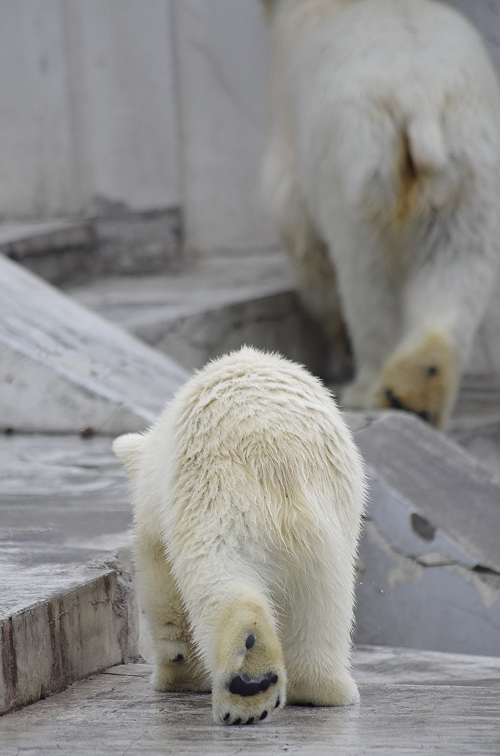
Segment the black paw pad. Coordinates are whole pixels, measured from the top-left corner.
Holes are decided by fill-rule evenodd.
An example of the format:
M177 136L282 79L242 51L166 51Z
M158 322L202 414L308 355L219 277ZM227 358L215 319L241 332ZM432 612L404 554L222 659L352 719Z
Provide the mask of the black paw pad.
M232 679L229 686L229 691L233 694L245 697L257 695L258 693L267 691L271 684L276 684L278 680L278 675L271 673L267 673L265 676L258 680L252 678L248 675L243 673L240 677L240 674Z
M247 721L246 724L249 725L253 723L254 721L254 717L250 717Z
M223 717L223 721L227 721L230 717L230 713L229 712Z
M240 719L242 718L237 718L233 723L233 725L240 725L242 720Z
M279 696L277 700L274 708L278 708L280 704L280 699Z
M260 716L259 720L263 720L267 717L268 713L267 710L264 710Z
M255 638L253 634L250 634L247 638L245 645L246 645L246 649L248 650L252 648L255 642Z

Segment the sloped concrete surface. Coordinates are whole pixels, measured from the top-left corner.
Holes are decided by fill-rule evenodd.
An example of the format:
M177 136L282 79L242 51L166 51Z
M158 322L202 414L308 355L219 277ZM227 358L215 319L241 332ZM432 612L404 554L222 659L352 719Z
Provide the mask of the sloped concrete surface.
M89 428L96 432L115 433L142 429L155 419L165 403L187 378L188 374L172 360L150 348L132 336L87 310L15 263L0 256L0 424L3 429L10 428L21 431L76 432Z
M407 413L394 411L376 414L368 416L365 427L359 427L354 434L367 464L375 472L376 477L413 504L417 511L435 527L442 529L466 549L477 564L500 572L500 484L489 470L442 434L436 432L422 421Z
M265 753L274 756L288 753L309 756L377 754L381 756L409 756L440 753L444 756L482 756L498 754L500 747L500 659L363 647L354 653L354 673L360 686L361 704L336 709L288 706L271 723L255 726L225 728L211 722L210 695L154 693L149 685L150 667L142 664L118 666L97 677L77 683L64 692L0 719L0 738L3 756L16 756L27 751L42 754L65 753L100 756L132 754L224 755Z
M371 415L347 415L368 467L369 495L365 526L360 548L360 580L357 592L357 641L465 653L500 655L500 484L488 470L458 446L414 417L400 412L388 412Z

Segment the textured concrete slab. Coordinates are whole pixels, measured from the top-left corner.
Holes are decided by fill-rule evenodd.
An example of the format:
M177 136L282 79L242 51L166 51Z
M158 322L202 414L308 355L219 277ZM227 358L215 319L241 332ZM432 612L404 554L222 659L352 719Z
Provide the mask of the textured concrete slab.
M26 224L0 224L0 251L14 259L39 254L44 254L49 248L86 245L92 243L92 233L89 225L82 222L78 223L60 220Z
M82 438L77 436L15 436L0 436L0 612L3 617L73 588L90 577L85 568L89 563L100 564L115 550L131 546L132 515L129 492L124 472L111 451L111 437Z
M32 750L38 754L64 753L121 756L127 753L157 755L168 753L182 754L254 754L262 751L270 756L287 753L309 756L376 754L380 756L394 756L438 753L447 756L499 754L500 746L500 660L388 649L362 648L354 654L354 672L360 685L361 704L337 709L302 707L288 707L271 723L257 726L225 728L212 723L209 695L157 694L149 687L150 668L146 665L126 665L113 668L106 673L74 685L64 692L0 719L0 738L3 756L13 756Z
M90 428L97 432L116 433L143 428L156 418L166 401L187 378L187 373L171 359L158 353L130 335L92 313L15 263L0 256L0 427L24 431L77 432Z
M417 419L403 413L389 412L376 415L348 415L368 468L370 489L364 531L360 549L360 580L357 592L357 641L466 653L500 655L500 482L484 467L459 447Z

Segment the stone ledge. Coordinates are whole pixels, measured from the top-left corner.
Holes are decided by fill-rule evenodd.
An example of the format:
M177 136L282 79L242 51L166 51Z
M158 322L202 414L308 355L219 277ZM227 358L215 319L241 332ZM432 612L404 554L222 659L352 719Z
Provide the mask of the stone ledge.
M137 656L137 629L135 596L130 571L123 565L128 555L123 553L120 559L109 560L102 567L73 569L60 576L57 568L51 570L46 579L45 591L50 590L54 594L0 618L0 714L25 705L63 689L75 681L112 665L131 660Z
M87 222L52 221L33 224L0 225L0 252L52 283L61 283L68 280L86 279L97 271L98 261L95 232Z
M126 278L114 277L84 285L69 287L68 291L77 301L124 328L190 370L202 368L208 360L248 344L260 349L278 351L286 357L304 364L315 373L337 382L349 378L352 367L344 346L331 350L320 327L305 313L293 288L287 259L283 250L271 249L266 251L224 252L196 256L179 275L163 275Z

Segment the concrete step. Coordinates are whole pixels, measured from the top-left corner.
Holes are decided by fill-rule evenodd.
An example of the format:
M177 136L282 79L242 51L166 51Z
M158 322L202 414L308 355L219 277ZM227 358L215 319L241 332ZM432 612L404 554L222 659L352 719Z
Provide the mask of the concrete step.
M66 281L87 279L95 274L98 269L98 256L96 235L91 225L83 221L73 222L60 220L35 223L0 224L0 253L21 264L46 280L58 284Z
M142 429L154 420L168 399L186 379L187 373L172 360L85 308L19 265L0 255L0 428L26 432L102 432L110 434Z
M195 256L179 274L106 278L83 285L67 287L66 291L78 302L124 328L177 361L189 370L201 368L210 359L247 344L263 349L280 352L291 359L304 363L316 374L345 381L351 372L348 355L341 353L332 356L321 330L304 312L293 289L287 258L283 250L249 251L243 252L223 252Z
M84 281L104 275L142 273L169 270L179 270L183 265L181 217L178 209L161 210L139 213L129 211L119 203L111 203L100 200L93 204L92 217L78 220L52 220L35 223L0 223L0 252L22 265L51 283L59 285Z
M293 753L309 756L372 754L380 756L413 756L438 753L442 756L491 756L498 753L500 725L500 659L361 646L354 654L354 673L360 688L361 704L336 709L288 706L271 723L255 726L225 728L212 722L209 695L154 693L149 684L150 667L141 663L117 666L98 676L79 682L64 692L0 719L0 738L3 756L17 756L20 752L31 751L41 756L58 753L80 756L121 756L126 753L162 756L166 753L194 756L266 753L271 756Z

